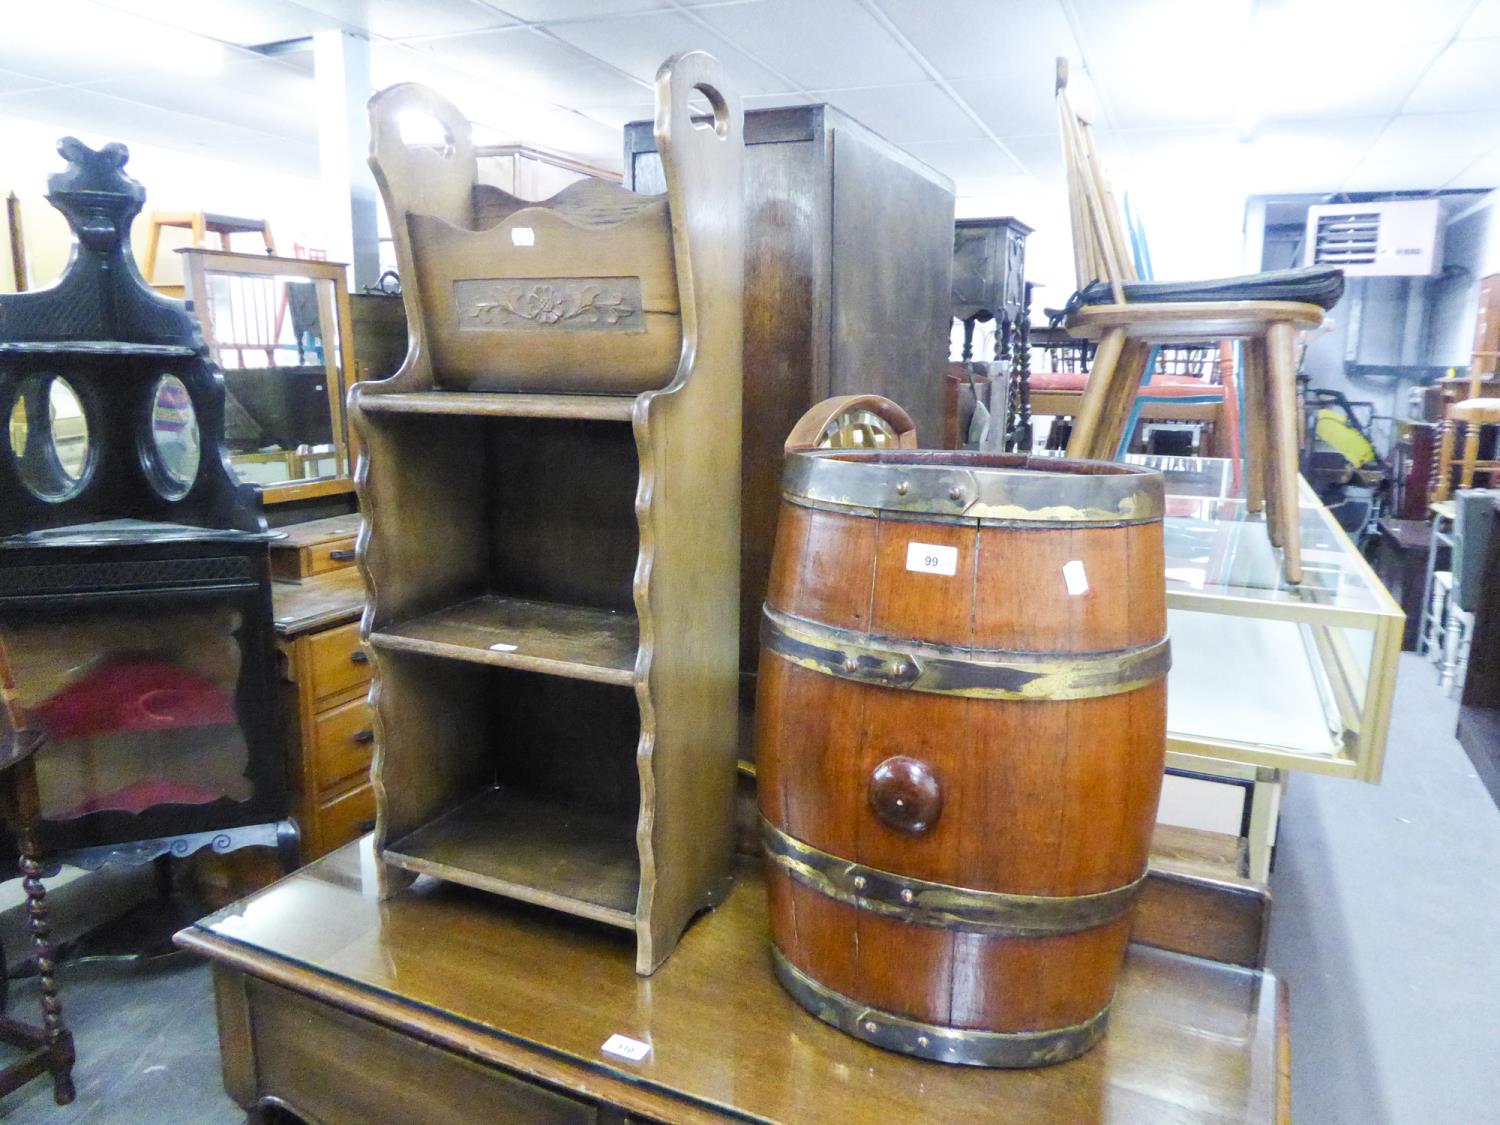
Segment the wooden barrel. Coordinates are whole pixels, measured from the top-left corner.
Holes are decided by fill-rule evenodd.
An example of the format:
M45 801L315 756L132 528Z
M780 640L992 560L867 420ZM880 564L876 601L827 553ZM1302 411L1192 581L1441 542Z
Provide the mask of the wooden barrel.
M768 865L776 972L791 995L821 1019L881 1047L941 1061L1003 1067L1046 1065L1080 1055L1102 1035L1130 927L1130 909L1145 874L1164 761L1166 642L1161 475L1123 465L976 453L905 450L792 452L787 461L771 582L763 618L757 721L758 794Z

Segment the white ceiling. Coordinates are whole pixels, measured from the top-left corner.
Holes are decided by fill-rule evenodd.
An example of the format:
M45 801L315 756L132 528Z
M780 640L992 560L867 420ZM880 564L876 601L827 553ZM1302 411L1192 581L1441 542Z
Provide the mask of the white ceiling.
M1234 164L1248 192L1307 192L1495 187L1500 175L1500 0L1134 0L51 0L8 9L0 45L0 113L312 176L317 170L314 93L308 53L266 57L245 48L337 27L369 34L374 85L417 79L443 90L480 125L484 141L523 140L619 167L621 124L651 114L651 81L659 62L676 49L704 48L722 59L750 108L827 100L956 180L961 196L997 196L1018 185L1062 191L1051 81L1055 56L1071 57L1082 98L1093 102L1107 157L1129 170ZM209 76L183 73L216 53L223 68Z

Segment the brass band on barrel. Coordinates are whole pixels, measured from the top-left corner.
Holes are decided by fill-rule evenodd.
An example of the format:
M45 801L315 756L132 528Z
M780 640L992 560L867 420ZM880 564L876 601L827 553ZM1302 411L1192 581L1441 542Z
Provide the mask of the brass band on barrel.
M1104 1033L1109 1006L1079 1025L1037 1032L1000 1032L957 1028L926 1023L864 1005L812 979L795 966L778 949L772 948L774 969L781 984L800 1005L821 1020L849 1034L884 1049L941 1062L998 1068L1029 1068L1063 1062L1082 1054L1095 1044Z
M939 453L924 456L921 451L853 452L846 450L813 450L788 454L783 474L783 496L791 502L836 509L851 515L919 514L931 522L981 521L1002 524L1053 524L1111 526L1159 521L1164 511L1163 479L1157 471L1123 466L1087 466L1090 471L1066 471L1080 463L1047 458L999 457L999 466L963 466Z
M1169 640L1102 653L1036 654L871 640L862 634L785 614L767 604L763 610L762 641L767 650L798 666L829 675L871 685L992 700L1077 700L1124 693L1149 685L1164 676L1171 665Z
M1037 937L1074 933L1106 925L1128 913L1145 880L1145 874L1130 884L1095 894L1065 897L1020 895L978 890L904 876L849 861L809 845L762 819L762 838L769 858L792 878L816 892L858 908L916 925L1001 936Z

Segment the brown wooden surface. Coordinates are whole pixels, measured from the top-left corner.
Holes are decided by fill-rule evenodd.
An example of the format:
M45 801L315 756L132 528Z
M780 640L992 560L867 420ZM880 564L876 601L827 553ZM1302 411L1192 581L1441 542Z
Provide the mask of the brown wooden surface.
M990 700L869 686L801 666L763 649L758 690L756 758L761 809L767 820L799 841L848 861L936 883L1019 895L1074 896L1104 892L1129 884L1143 874L1155 819L1165 744L1165 680L1121 694L1074 700ZM806 508L784 502L767 604L790 616L866 635L956 648L1084 654L1157 643L1166 633L1161 522L1087 529L1062 524L1009 527L866 516ZM861 1003L928 1023L1002 1031L1048 1030L1082 1023L1107 1006L1129 929L1128 918L1070 934L1035 938L986 935L908 924L836 901L779 873L770 880L777 947L811 978ZM925 831L901 831L879 817L873 787L878 765L895 753L917 760L941 782L942 815ZM957 560L953 577L913 572L905 564L912 541L954 548ZM1084 565L1088 589L1074 596L1061 576L1072 559Z
M355 540L362 520L357 512L289 525L279 529L285 537L271 543L271 571L274 581L299 582L309 577L352 566Z
M952 183L836 110L822 105L754 111L745 116L744 406L742 423L741 672L753 676L758 658L758 622L770 568L780 493L783 440L807 408L829 396L868 393L886 396L912 412L920 441L930 446L940 441L953 233ZM640 191L661 191L663 173L649 121L626 126L625 183Z
M325 1125L366 1120L359 1101L340 1103L330 1096L360 1083L388 1090L410 1057L412 1073L445 1073L461 1059L483 1064L505 1089L515 1075L581 1099L657 1120L692 1122L748 1118L796 1123L990 1120L1040 1122L1272 1122L1285 1077L1277 1067L1277 982L1271 976L1133 946L1126 959L1108 1033L1097 1048L1076 1061L1037 1071L1011 1072L942 1065L880 1051L821 1024L784 995L769 970L766 895L758 875L748 870L723 906L694 924L676 955L647 983L635 977L632 943L608 929L439 884L381 903L368 841L345 849L181 935L179 941L218 960L221 1036L228 1090L244 1107L274 1097L308 1113L315 1098ZM470 1114L468 1086L439 1079L404 1083L406 1120L439 1121ZM638 1065L609 1057L599 1047L616 1032L651 1043L651 1053ZM296 1033L251 1035L248 1029L296 1012ZM339 1039L303 1031L340 1023ZM356 1079L349 1075L351 1057L367 1063Z
M741 111L715 60L698 52L669 59L657 76L658 141L666 157L665 198L642 198L606 185L575 185L539 209L475 184L468 122L433 92L396 86L372 101L373 167L391 215L411 326L407 362L389 379L356 387L351 408L368 452L357 474L369 527L359 558L372 597L364 625L377 648L375 788L387 893L397 894L423 866L400 848L497 785L541 809L591 809L601 825L594 860L579 867L544 815L491 825L457 818L472 840L442 840L448 877L576 913L628 917L636 931L640 972L655 970L692 916L722 895L730 864L736 728L739 414L741 391ZM645 332L587 331L559 344L551 329L455 330L450 313L457 285L520 276L640 278ZM397 118L413 110L437 116L453 140L446 153L402 145ZM694 125L688 102L695 88L717 106L714 127ZM443 387L522 388L530 393L463 393ZM551 392L649 389L634 397ZM510 235L529 225L536 245L525 249ZM525 851L524 869L496 869Z
M276 632L283 637L294 637L305 632L357 619L363 610L365 599L364 585L357 571L348 566L319 576L314 580L295 584L278 582L272 584L273 610Z

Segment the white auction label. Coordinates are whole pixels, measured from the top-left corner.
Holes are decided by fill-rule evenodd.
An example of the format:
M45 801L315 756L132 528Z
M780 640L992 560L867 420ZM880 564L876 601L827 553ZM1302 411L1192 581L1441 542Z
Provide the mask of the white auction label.
M1088 592L1089 586L1085 571L1084 564L1081 560L1071 560L1062 566L1062 573L1068 593L1073 596L1081 595Z
M529 247L535 245L535 234L533 228L527 227L517 227L511 229L512 244L519 247Z
M501 642L493 644L489 646L490 650L501 653L508 653L517 651L518 645Z
M651 1050L649 1044L617 1033L610 1036L601 1047L602 1051L635 1062L641 1061Z
M958 552L956 547L910 542L907 550L906 567L907 571L931 573L949 576L956 575Z

